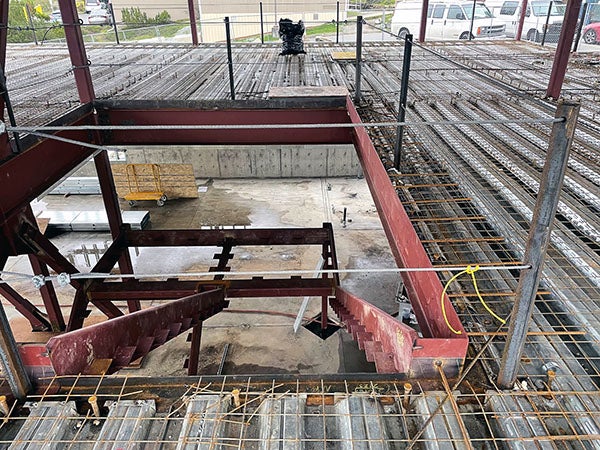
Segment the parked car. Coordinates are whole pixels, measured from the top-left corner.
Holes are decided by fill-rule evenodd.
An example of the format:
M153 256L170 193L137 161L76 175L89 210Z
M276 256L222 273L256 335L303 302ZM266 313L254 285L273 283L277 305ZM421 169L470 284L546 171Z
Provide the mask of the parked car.
M92 10L88 17L88 23L91 25L112 25L112 19L110 13L105 9L96 9Z
M477 0L474 7L473 2L461 0L434 0L429 3L427 14L426 37L430 39L468 39L470 34L472 38L504 36L505 25L499 22L495 23L493 15L481 0ZM418 35L420 28L422 2L409 1L397 3L391 22L391 32L402 39L409 33ZM474 9L474 20L470 20Z
M546 23L548 18L548 27L546 31L546 38L553 42L557 41L560 34L564 15L566 8L566 4L558 0L529 0L527 3L526 12L523 29L523 37L530 41L541 41ZM498 20L506 25L506 33L507 37L515 37L518 28L521 12L522 1L518 0L510 0L502 1L493 0L486 1L486 5L491 8ZM550 16L547 15L550 8Z
M594 22L596 23L591 23L586 26L582 31L583 41L588 44L600 44L600 22Z
M85 4L85 9L88 13L96 9L97 9L101 8L104 3L103 3L99 0L87 0Z
M54 10L50 15L50 20L53 22L62 23L62 16L60 10Z

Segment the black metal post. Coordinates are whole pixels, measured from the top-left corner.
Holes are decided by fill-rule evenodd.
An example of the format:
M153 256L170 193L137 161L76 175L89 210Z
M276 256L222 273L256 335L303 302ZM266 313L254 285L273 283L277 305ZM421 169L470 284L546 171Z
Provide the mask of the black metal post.
M472 40L473 36L473 32L474 22L475 12L477 0L473 0L473 4L471 17L469 34L468 41Z
M31 384L28 376L26 372L15 340L10 327L8 320L1 302L0 303L0 364L3 373L7 380L10 387L11 391L15 397L21 400L25 398L31 389Z
M585 25L585 21L588 14L588 10L591 5L591 4L586 2L585 4L584 2L582 9L582 13L577 30L576 36L573 47L572 52L576 52L578 48L578 44L581 38L581 36L582 30Z
M401 81L401 87L398 114L398 122L404 122L405 118L407 98L411 59L412 55L413 35L408 33L405 38L402 76ZM398 125L397 130L394 152L394 168L399 171L402 163L402 146L404 125Z
M112 22L115 35L116 43L120 44L116 19L115 20L114 9L112 3L109 3L108 6L111 17Z
M340 14L340 3L341 2L337 1L336 6L336 44L339 44L339 32Z
M0 64L0 89L2 92L1 94L3 98L8 115L9 121L11 126L16 127L16 121L13 108L10 99L7 86L4 69ZM14 153L20 153L22 150L19 133L13 132L15 147L13 150Z
M261 38L261 43L264 44L264 27L263 8L263 3L261 2L259 3L260 9L260 20Z
M501 361L498 377L497 384L506 389L510 389L515 383L529 324L531 319L533 308L554 219L566 169L571 145L575 131L580 106L577 102L560 101L557 107L555 117L565 119L560 122L554 123L544 167L539 186L539 190L524 256L524 263L531 268L522 270L515 296L515 303L512 310L508 334Z
M544 27L543 32L541 43L541 46L544 46L547 32L549 24L550 17L553 5L553 1L552 0L549 2L546 19Z
M362 49L362 34L363 16L357 16L357 26L356 30L357 34L356 39L356 62L355 85L355 102L359 104L361 97L361 71Z
M231 43L230 22L229 17L225 17L224 21L225 21L227 48L228 63L230 84L230 89L231 99L235 101L235 91L233 71L232 51L231 47Z

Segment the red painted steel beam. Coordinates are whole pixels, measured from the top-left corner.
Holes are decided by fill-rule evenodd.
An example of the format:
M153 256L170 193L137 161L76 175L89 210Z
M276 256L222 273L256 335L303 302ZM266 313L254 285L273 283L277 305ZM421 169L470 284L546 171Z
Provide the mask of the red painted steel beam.
M519 41L522 37L523 27L524 29L524 23L526 16L528 1L529 0L521 0L520 5L520 13L516 31L515 40Z
M75 2L74 0L58 0L60 10L65 33L66 42L68 48L80 101L83 103L88 103L93 101L95 97L91 74L89 68L89 64L81 31L81 26Z
M243 245L250 246L295 245L321 245L329 241L329 232L324 228L274 228L272 229L232 229L198 230L130 230L126 232L126 242L128 247L138 247L219 246L223 246L228 239L235 246Z
M569 0L567 4L562 27L554 59L547 90L546 97L552 98L556 100L559 98L567 69L570 54L577 25L582 0Z
M103 122L117 125L264 125L349 123L345 109L241 109L207 110L181 109L135 109L108 109L101 111ZM324 128L302 129L281 128L265 130L266 129L253 129L178 130L113 130L107 137L112 145L167 145L190 144L338 144L352 143L350 130L346 128Z
M376 150L373 145L365 128L357 126L354 130L354 143L368 184L375 203L396 263L400 267L428 268L432 265L401 203ZM461 335L454 335L444 321L440 302L443 289L439 279L434 272L403 272L402 278L410 300L424 337L448 338L468 340L463 327L449 299L445 295L447 317L453 328L462 331ZM346 104L352 123L362 123L360 118L349 97Z
M57 375L111 373L127 365L133 360L143 356L153 349L205 319L221 311L224 304L224 294L221 289L196 294L162 305L136 312L98 324L51 338L47 344L50 359Z
M22 212L28 204L59 181L84 161L94 154L94 150L77 145L51 140L45 140L37 143L21 153L16 155L0 164L0 213L0 226L4 225L10 218ZM57 133L58 135L85 142L89 142L89 135L84 131L74 131L67 133ZM86 124L86 118L84 117L76 121L74 125Z
M97 303L107 300L119 301L118 300L138 299L142 301L157 300L168 300L191 295L198 292L199 287L206 289L212 287L216 288L225 286L225 298L280 297L328 296L334 295L335 283L334 279L292 277L288 279L271 279L255 278L248 280L227 280L223 282L212 284L210 280L197 281L181 280L168 280L160 282L154 281L130 281L126 283L116 282L105 282L93 281L88 292L89 298Z
M195 46L199 45L198 36L197 26L196 19L196 6L194 0L188 0L188 8L190 24L192 40L192 44Z
M428 21L428 14L429 0L423 0L421 12L420 25L420 30L418 38L419 42L423 43L426 39L426 33Z
M44 331L52 329L51 325L46 318L43 313L30 302L22 296L9 285L3 282L0 282L0 294L14 306L17 311L29 321L34 331Z

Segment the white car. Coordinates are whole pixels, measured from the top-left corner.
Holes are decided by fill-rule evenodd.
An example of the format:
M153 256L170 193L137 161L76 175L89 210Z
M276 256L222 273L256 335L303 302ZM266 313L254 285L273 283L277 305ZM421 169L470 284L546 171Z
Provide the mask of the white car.
M110 13L105 9L96 9L92 10L88 17L88 23L91 25L112 25L112 19Z

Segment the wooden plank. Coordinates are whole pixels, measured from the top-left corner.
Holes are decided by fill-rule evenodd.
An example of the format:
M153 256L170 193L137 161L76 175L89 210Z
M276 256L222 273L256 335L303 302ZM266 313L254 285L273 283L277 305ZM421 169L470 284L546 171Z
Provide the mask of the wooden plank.
M160 176L160 182L162 190L168 199L183 198L198 198L198 193L192 164L158 164ZM119 197L123 198L128 194L136 191L136 184L134 180L130 183L126 171L127 164L113 164L112 167L116 191ZM136 165L137 191L156 191L156 186L154 176L150 165Z

